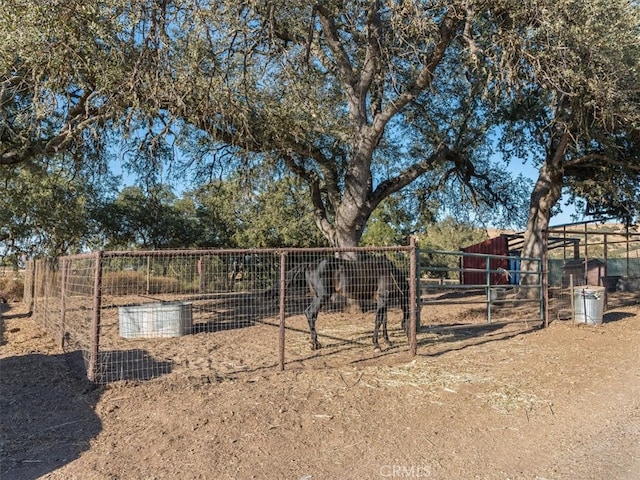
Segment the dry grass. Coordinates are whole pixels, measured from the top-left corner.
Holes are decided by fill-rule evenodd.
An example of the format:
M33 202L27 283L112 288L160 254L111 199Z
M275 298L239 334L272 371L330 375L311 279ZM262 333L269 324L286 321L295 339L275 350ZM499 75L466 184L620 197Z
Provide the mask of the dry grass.
M180 290L180 284L177 278L160 276L151 276L148 278L143 272L127 271L121 271L117 272L108 272L103 275L103 293L110 295L124 295L133 292L146 292L150 294L172 293Z

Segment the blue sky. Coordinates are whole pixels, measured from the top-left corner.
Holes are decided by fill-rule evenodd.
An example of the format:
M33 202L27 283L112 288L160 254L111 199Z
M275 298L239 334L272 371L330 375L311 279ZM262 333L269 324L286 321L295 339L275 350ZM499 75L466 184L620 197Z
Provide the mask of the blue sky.
M576 211L574 205L566 206L564 197L557 206L561 208L561 213L551 218L551 226L555 226L572 223L586 219L582 213L579 214L577 220L571 217L576 215ZM538 174L538 169L533 166L529 163L513 162L506 169L516 175L521 174L534 182L537 178ZM135 184L135 176L123 170L120 161L115 161L111 163L111 167L114 174L122 176L122 186L127 186ZM173 185L175 189L175 193L180 196L185 188L179 181L177 184ZM169 183L167 179L165 183Z

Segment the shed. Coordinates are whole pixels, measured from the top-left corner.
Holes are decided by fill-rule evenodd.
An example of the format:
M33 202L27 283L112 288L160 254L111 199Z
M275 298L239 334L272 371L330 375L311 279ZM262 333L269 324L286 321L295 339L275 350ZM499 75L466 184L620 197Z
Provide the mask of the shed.
M574 275L574 285L583 285L583 284L596 286L600 285L601 279L604 275L605 271L605 267L604 262L598 259L590 259L585 262L585 258L580 258L578 259L568 260L564 263L562 272L563 283L563 287L568 287L570 284L570 276Z
M508 283L508 279L502 274L495 271L499 268L509 270L510 266L507 258L495 258L475 255L471 256L464 255L462 261L461 283L467 285L485 285L487 282L487 257L489 261L488 269L494 272L489 274L489 281L491 285L503 285ZM508 239L505 235L501 235L461 249L465 253L495 255L507 256L509 251Z

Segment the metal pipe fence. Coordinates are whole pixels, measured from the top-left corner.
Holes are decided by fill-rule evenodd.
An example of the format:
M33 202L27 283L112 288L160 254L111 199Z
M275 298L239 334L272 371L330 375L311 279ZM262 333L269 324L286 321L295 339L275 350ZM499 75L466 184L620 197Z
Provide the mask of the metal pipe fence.
M640 302L640 234L622 225L610 224L595 228L590 224L585 223L581 225L571 225L551 228L549 234L563 240L560 248L549 250L548 269L549 317L553 320L565 320L572 317L575 291L578 287L589 286L604 287L604 309L608 310L619 306Z
M498 321L535 322L544 320L544 287L543 264L541 259L525 259L518 256L511 256L477 253L437 251L433 250L420 250L419 254L420 276L420 300L426 312L433 312L427 321L432 328L452 325L491 323ZM519 266L524 259L537 266L535 271L524 271ZM435 265L428 260L434 257L440 258L440 262ZM465 267L465 260L473 259L472 267ZM497 265L514 265L511 269ZM448 309L438 308L446 305Z

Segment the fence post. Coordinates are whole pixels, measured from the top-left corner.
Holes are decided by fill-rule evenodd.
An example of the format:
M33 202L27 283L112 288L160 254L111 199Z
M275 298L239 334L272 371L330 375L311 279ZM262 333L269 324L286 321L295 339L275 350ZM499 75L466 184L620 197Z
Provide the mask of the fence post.
M416 294L417 290L416 286L419 281L417 277L417 253L415 236L410 238L410 272L409 297L410 295L409 304L409 340L410 352L413 357L417 354L417 330L418 326L417 321L417 296Z
M286 259L287 255L285 251L280 254L280 276L279 281L280 285L279 290L279 321L280 319L279 328L279 360L280 370L284 372L285 364L285 319L286 307L285 303L286 293Z
M61 349L64 350L65 330L66 302L66 294L68 278L68 267L69 269L68 261L63 258L61 260L61 283L60 287L61 295L61 318L59 336L60 334L59 340Z
M544 243L542 252L542 256L540 260L540 269L541 297L541 313L544 327L547 328L549 324L549 283L548 276L549 272L548 263L548 240L549 234L548 229L545 229L543 239Z
M52 258L44 258L42 264L43 268L42 277L42 296L43 300L42 304L43 324L46 328L50 329L50 303L49 299L50 291L50 278L52 274Z
M42 263L42 259L39 260L34 260L34 272L33 276L34 280L32 290L32 306L31 313L42 313L38 311L38 300L37 296L39 293L39 289L43 288L37 283L41 277ZM44 326L44 321L42 320L39 322Z
M421 296L422 292L421 273L421 258L420 251L416 245L415 251L415 255L416 271L415 275L416 291L416 296L415 300L416 308L416 329L420 329L421 325ZM443 278L439 278L440 282L442 282Z
M99 342L101 306L102 292L101 293L102 279L102 267L103 251L98 251L95 256L95 266L93 292L93 311L90 334L91 336L91 348L89 361L87 371L87 375L90 381L96 381L97 377L97 372L99 360Z
M628 220L626 222L626 276L629 277L631 273L630 270L630 243L629 226L630 224Z
M485 260L486 264L486 287L487 309L487 323L490 324L492 323L491 312L491 307L492 303L491 298L491 261L489 256L486 256Z
M30 266L28 269L30 278L29 291L29 301L27 307L29 315L33 315L35 307L34 302L35 291L36 273L36 261L32 259L26 263Z
M146 263L146 294L149 295L150 293L150 287L151 267L150 262L152 257L148 256L146 258L147 262Z
M197 262L197 267L199 278L199 293L202 293L201 294L205 292L205 271L206 267L205 260L203 256L200 256Z
M573 292L574 290L574 275L570 273L569 278L569 289L570 295L571 309L572 315L571 322L574 323L575 315L575 307L576 309Z

